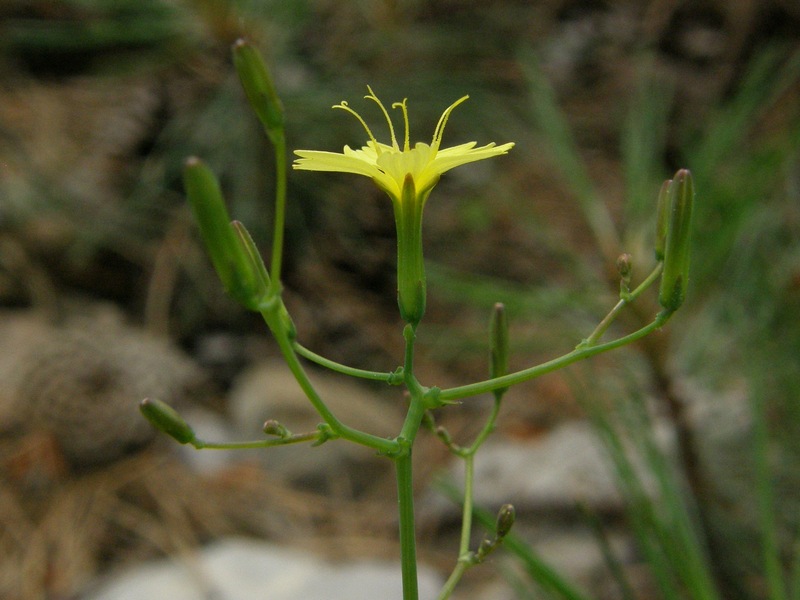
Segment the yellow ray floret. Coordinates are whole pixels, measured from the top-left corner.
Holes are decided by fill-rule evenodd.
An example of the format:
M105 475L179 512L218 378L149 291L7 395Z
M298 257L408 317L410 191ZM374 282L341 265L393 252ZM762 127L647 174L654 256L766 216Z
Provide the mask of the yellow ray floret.
M469 97L464 96L449 106L440 117L430 144L419 142L411 148L409 142L409 127L406 100L393 104L391 108L400 108L403 114L404 128L403 148L398 143L388 111L369 86L369 94L365 97L378 105L388 124L391 144L378 142L362 117L344 102L334 107L351 113L357 118L367 132L369 139L361 149L355 149L345 146L342 153L307 150L295 150L297 157L293 165L294 169L352 173L369 177L395 201L400 202L404 180L411 174L418 195L422 196L434 186L442 173L464 164L506 154L515 144L509 143L498 146L492 143L477 148L475 141L442 149L440 147L445 126L452 110Z

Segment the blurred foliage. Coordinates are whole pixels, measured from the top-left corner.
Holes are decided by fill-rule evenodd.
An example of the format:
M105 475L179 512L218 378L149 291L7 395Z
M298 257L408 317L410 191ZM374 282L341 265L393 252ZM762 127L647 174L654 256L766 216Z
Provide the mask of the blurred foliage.
M220 177L233 216L243 221L261 245L267 243L273 182L270 149L244 99L230 61L230 43L244 34L266 53L286 109L289 148L338 149L363 142L359 125L329 108L345 98L355 105L369 83L383 99L408 99L414 138L429 136L442 109L465 92L471 96L448 123L447 142L518 142L508 159L446 177L426 211L431 305L421 336L431 355L451 364L485 356L484 317L497 300L507 305L517 352L536 355L573 346L615 300L614 259L622 251L633 253L635 274L645 273L651 260L655 200L660 182L680 166L692 169L698 191L690 291L657 370L677 379L693 376L720 388L751 386L761 392L769 422L782 447L797 456L800 360L800 55L797 51L800 13L788 2L738 3L661 3L661 13L635 2L415 0L64 0L9 0L0 5L0 109L15 101L0 121L0 230L29 235L43 215L67 223L67 242L40 252L55 279L72 270L87 270L100 288L96 263L113 252L133 274L119 284L138 306L161 245L189 229L180 176L185 156L199 154ZM286 283L302 292L328 290L303 263L319 260L329 277L353 284L341 303L378 301L393 309L391 210L367 182L331 175L291 176ZM176 258L189 279L173 306L190 328L203 318L194 296L213 304L216 285L198 251ZM35 111L52 105L72 108L62 119L75 129L100 127L69 146L59 140L73 130L45 129L36 144L31 144L19 114L43 128L55 118ZM54 104L28 102L14 94L52 93ZM99 173L112 183L92 187Z
M626 242L635 245L634 255L641 256L642 224L652 228L653 212L642 208L641 195L655 184L667 156L694 171L698 192L691 277L692 303L669 328L678 342L661 352L647 354L659 395L684 397L667 401L677 426L682 472L677 478L657 448L638 385L609 396L623 398L621 412L629 421L616 423L596 404L597 381L609 381L609 373L592 377L592 402L586 402L617 466L625 495L630 501L632 523L664 598L715 598L714 577L725 597L760 598L759 586L768 584L772 598L779 598L784 579L782 560L791 555L799 533L794 501L800 482L793 466L797 455L799 381L796 360L800 332L795 316L800 308L796 291L798 224L796 181L800 170L800 110L796 102L800 81L800 52L780 46L766 47L753 57L741 81L725 100L709 111L706 122L688 124L670 148L665 133L671 95L661 82L643 79L623 128L623 166L627 195L625 206ZM706 439L715 425L685 418L699 399L677 390L690 375L717 390L720 411L726 394L743 392L751 397L758 434L723 442L724 450ZM550 137L557 158L553 163L579 195L594 196L580 162L562 128L552 128L555 112L548 109ZM638 457L645 457L648 472L658 481L657 501L648 501L640 480L619 442L632 436ZM593 203L583 209L589 223L596 219ZM760 553L746 557L747 549L764 545ZM720 433L732 422L719 422ZM541 93L541 78L532 87Z

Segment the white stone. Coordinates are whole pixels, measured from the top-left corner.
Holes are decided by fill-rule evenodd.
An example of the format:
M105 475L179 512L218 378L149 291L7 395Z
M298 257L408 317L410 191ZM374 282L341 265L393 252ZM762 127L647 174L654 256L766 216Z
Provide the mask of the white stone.
M516 442L490 440L475 456L475 498L478 505L491 506L508 502L533 508L572 508L577 499L596 507L614 507L620 504L614 473L602 444L588 422L567 422L545 436L532 441Z
M152 562L111 578L83 597L83 600L205 600L211 598L229 600L400 600L402 596L400 569L399 564L369 560L338 564L324 561L313 556L259 541L240 539L227 539L201 550L191 561L163 560ZM443 582L439 576L427 569L420 569L420 599L425 600L435 599Z

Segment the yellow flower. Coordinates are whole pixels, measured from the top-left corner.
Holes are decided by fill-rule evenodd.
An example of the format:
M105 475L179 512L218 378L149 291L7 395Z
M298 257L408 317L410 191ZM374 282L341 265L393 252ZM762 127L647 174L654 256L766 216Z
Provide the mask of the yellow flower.
M410 174L413 180L417 196L422 197L436 184L441 174L451 169L468 163L506 154L515 144L508 143L497 146L493 143L476 148L476 142L470 142L444 149L440 148L444 129L451 112L469 97L464 96L449 106L440 117L430 144L418 142L411 149L409 141L409 127L406 100L392 104L392 108L401 108L403 115L405 132L402 150L398 143L391 119L385 107L368 85L369 94L365 98L374 101L383 113L388 124L391 141L391 145L378 142L362 117L344 101L334 107L351 113L359 120L369 136L369 142L359 150L345 146L342 153L296 149L295 154L301 157L295 160L293 167L299 170L324 171L352 173L369 177L396 202L401 202L403 186L406 176Z
M369 139L364 147L355 150L346 145L341 153L305 150L295 150L298 156L293 165L294 169L305 170L352 173L369 177L392 199L398 238L398 301L401 317L415 328L425 312L426 287L422 245L422 212L430 192L442 174L451 169L469 163L505 154L513 147L513 142L497 146L492 143L477 148L475 141L443 149L440 148L444 129L451 112L469 97L464 96L449 106L443 113L436 127L430 144L419 142L411 148L406 100L392 104L392 108L401 108L404 124L404 136L402 149L398 143L392 121L386 108L368 85L368 95L364 97L375 102L383 114L388 125L391 144L378 142L362 117L344 101L334 107L353 114L367 132Z

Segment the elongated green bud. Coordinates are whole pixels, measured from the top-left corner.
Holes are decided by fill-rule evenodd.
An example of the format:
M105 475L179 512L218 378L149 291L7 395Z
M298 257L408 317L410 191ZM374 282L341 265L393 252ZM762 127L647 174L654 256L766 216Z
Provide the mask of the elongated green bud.
M238 39L233 46L233 58L235 67L246 95L250 104L271 140L275 143L275 136L283 135L284 123L284 111L282 103L276 91L272 78L262 57L258 51L244 39Z
M245 259L240 251L240 247L229 224L230 220L219 184L212 171L198 157L191 157L185 162L184 177L184 186L204 243L219 277L226 289L235 288L235 266L240 258Z
M480 543L478 549L472 556L472 560L474 564L480 563L496 548L498 539L493 540L487 539L489 538L484 538Z
M630 286L632 275L632 256L628 253L623 253L617 258L616 265L620 278L620 297L626 297L630 292Z
M509 343L508 322L504 304L500 303L496 303L493 308L489 324L490 346L490 377L493 378L499 377L507 374L509 369ZM508 388L495 390L495 396L501 395L506 392Z
M269 278L252 241L241 225L232 226L217 179L209 168L199 158L191 157L186 162L184 173L184 183L188 199L199 227L201 235L215 269L223 285L230 296L251 310L255 311L269 284Z
M688 282L691 228L691 221L695 191L692 176L688 170L682 169L676 173L669 191L669 215L664 254L664 263L659 294L659 302L666 310L671 312L677 310L684 301Z
M659 192L657 204L657 216L655 246L654 245L656 260L663 261L664 257L670 210L670 200L669 196L672 183L672 180L667 180L663 183Z
M509 504L504 504L498 511L496 523L496 535L498 539L502 539L510 532L515 520L515 509L513 505Z
M155 399L144 399L140 404L140 411L154 427L167 434L182 444L193 442L196 438L194 432L177 411L162 401Z
M257 301L265 296L270 285L270 278L261 256L249 232L241 222L234 220L230 225L237 237L238 242L247 259L247 265L243 264L242 277L245 285L251 292L249 301L255 305L250 307L255 310Z

